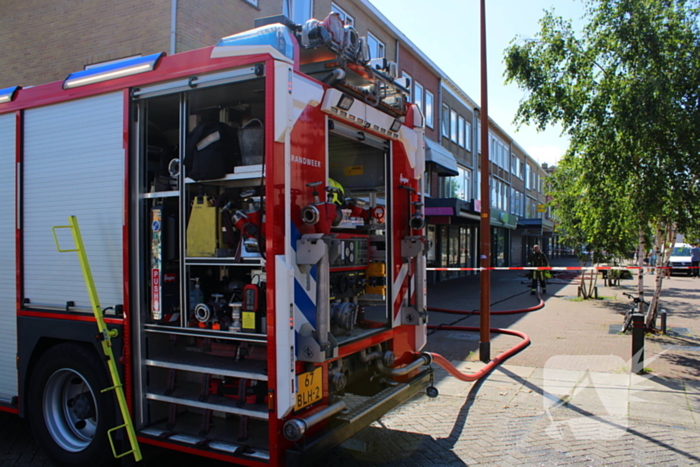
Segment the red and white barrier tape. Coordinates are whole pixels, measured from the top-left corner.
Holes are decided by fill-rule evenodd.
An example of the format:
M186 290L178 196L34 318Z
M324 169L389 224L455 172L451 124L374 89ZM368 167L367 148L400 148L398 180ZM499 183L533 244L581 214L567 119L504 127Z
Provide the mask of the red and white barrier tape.
M609 270L628 270L651 269L672 269L668 266L658 266L654 267L646 266L642 267L638 266L598 266L596 267L500 267L478 268L459 268L455 267L441 268L426 268L427 271L472 271L495 270L534 270L557 271L586 271ZM681 269L696 269L699 267L685 267Z

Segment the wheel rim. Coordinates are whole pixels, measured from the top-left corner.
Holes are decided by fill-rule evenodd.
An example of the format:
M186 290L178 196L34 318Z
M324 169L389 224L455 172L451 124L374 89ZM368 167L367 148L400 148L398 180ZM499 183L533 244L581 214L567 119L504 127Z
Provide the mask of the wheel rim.
M79 373L72 369L64 368L53 373L46 383L43 401L43 411L46 425L54 441L63 449L70 452L78 452L86 448L94 438L98 421L97 401L92 389L85 378Z

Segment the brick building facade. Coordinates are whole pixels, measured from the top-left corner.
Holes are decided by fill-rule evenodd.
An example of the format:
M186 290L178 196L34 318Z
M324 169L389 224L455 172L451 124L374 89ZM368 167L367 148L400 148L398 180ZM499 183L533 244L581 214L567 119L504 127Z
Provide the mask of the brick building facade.
M63 79L69 74L94 64L128 57L164 52L170 54L213 45L221 38L253 27L255 18L285 14L300 23L311 17L321 18L335 10L368 41L373 57L382 56L397 63L399 76L410 77L411 100L420 105L426 118L427 157L426 202L432 248L432 265L477 267L478 223L480 207L479 106L367 0L165 0L108 2L104 0L55 0L51 2L6 0L0 20L0 88L18 85L27 86ZM492 257L497 265L522 265L533 242L543 243L547 252L552 245L553 225L542 208L545 202L542 180L548 173L492 120L488 144L491 156ZM431 278L437 280L455 276L451 273Z

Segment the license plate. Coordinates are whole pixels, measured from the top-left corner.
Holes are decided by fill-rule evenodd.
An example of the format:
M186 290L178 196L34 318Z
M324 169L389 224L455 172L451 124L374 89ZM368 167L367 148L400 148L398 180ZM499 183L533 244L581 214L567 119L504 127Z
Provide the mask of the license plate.
M296 402L294 410L297 411L313 403L320 401L323 397L322 376L322 368L319 367L310 372L303 373L297 376L297 385L298 391L296 395Z

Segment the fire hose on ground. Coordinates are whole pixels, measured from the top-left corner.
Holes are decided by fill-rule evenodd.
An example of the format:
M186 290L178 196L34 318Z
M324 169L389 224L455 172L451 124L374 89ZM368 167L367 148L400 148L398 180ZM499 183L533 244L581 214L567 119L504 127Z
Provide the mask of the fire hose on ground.
M365 356L369 360L374 360L377 370L385 376L394 377L404 376L421 367L435 363L445 369L448 373L462 381L473 382L483 377L508 358L518 353L531 344L530 338L523 332L508 329L490 328L491 332L516 336L522 338L521 342L497 356L479 371L471 374L462 373L444 357L436 353L426 352L416 353L417 359L405 366L398 368L390 368L384 364L382 358L369 358ZM286 438L293 441L297 441L303 437L305 432L311 427L320 422L347 408L345 402L340 401L316 413L309 417L289 420L285 423L283 431ZM430 325L427 329L436 329L466 331L480 331L479 327L446 325ZM540 309L544 306L544 302L540 297L540 304L524 309L516 310L496 311L491 313L503 315L535 311ZM428 308L432 311L455 314L478 314L479 310L471 311L450 310L434 308Z
M513 330L497 328L490 328L490 332L494 333L505 334L516 336L522 339L518 344L503 352L496 357L480 370L471 374L466 374L457 369L451 362L444 357L435 353L426 352L415 354L424 360L429 360L424 364L436 363L444 369L451 375L462 381L469 382L475 381L489 374L496 366L500 364L508 358L518 353L530 345L531 341L529 337L525 333ZM523 313L535 311L544 307L544 301L538 296L540 303L534 306L522 309L497 311L492 311L491 315L506 315ZM478 332L481 328L470 326L438 325L429 325L428 329ZM467 315L480 314L478 310L470 311L454 310L429 307L428 310L431 311L452 314L463 314Z

